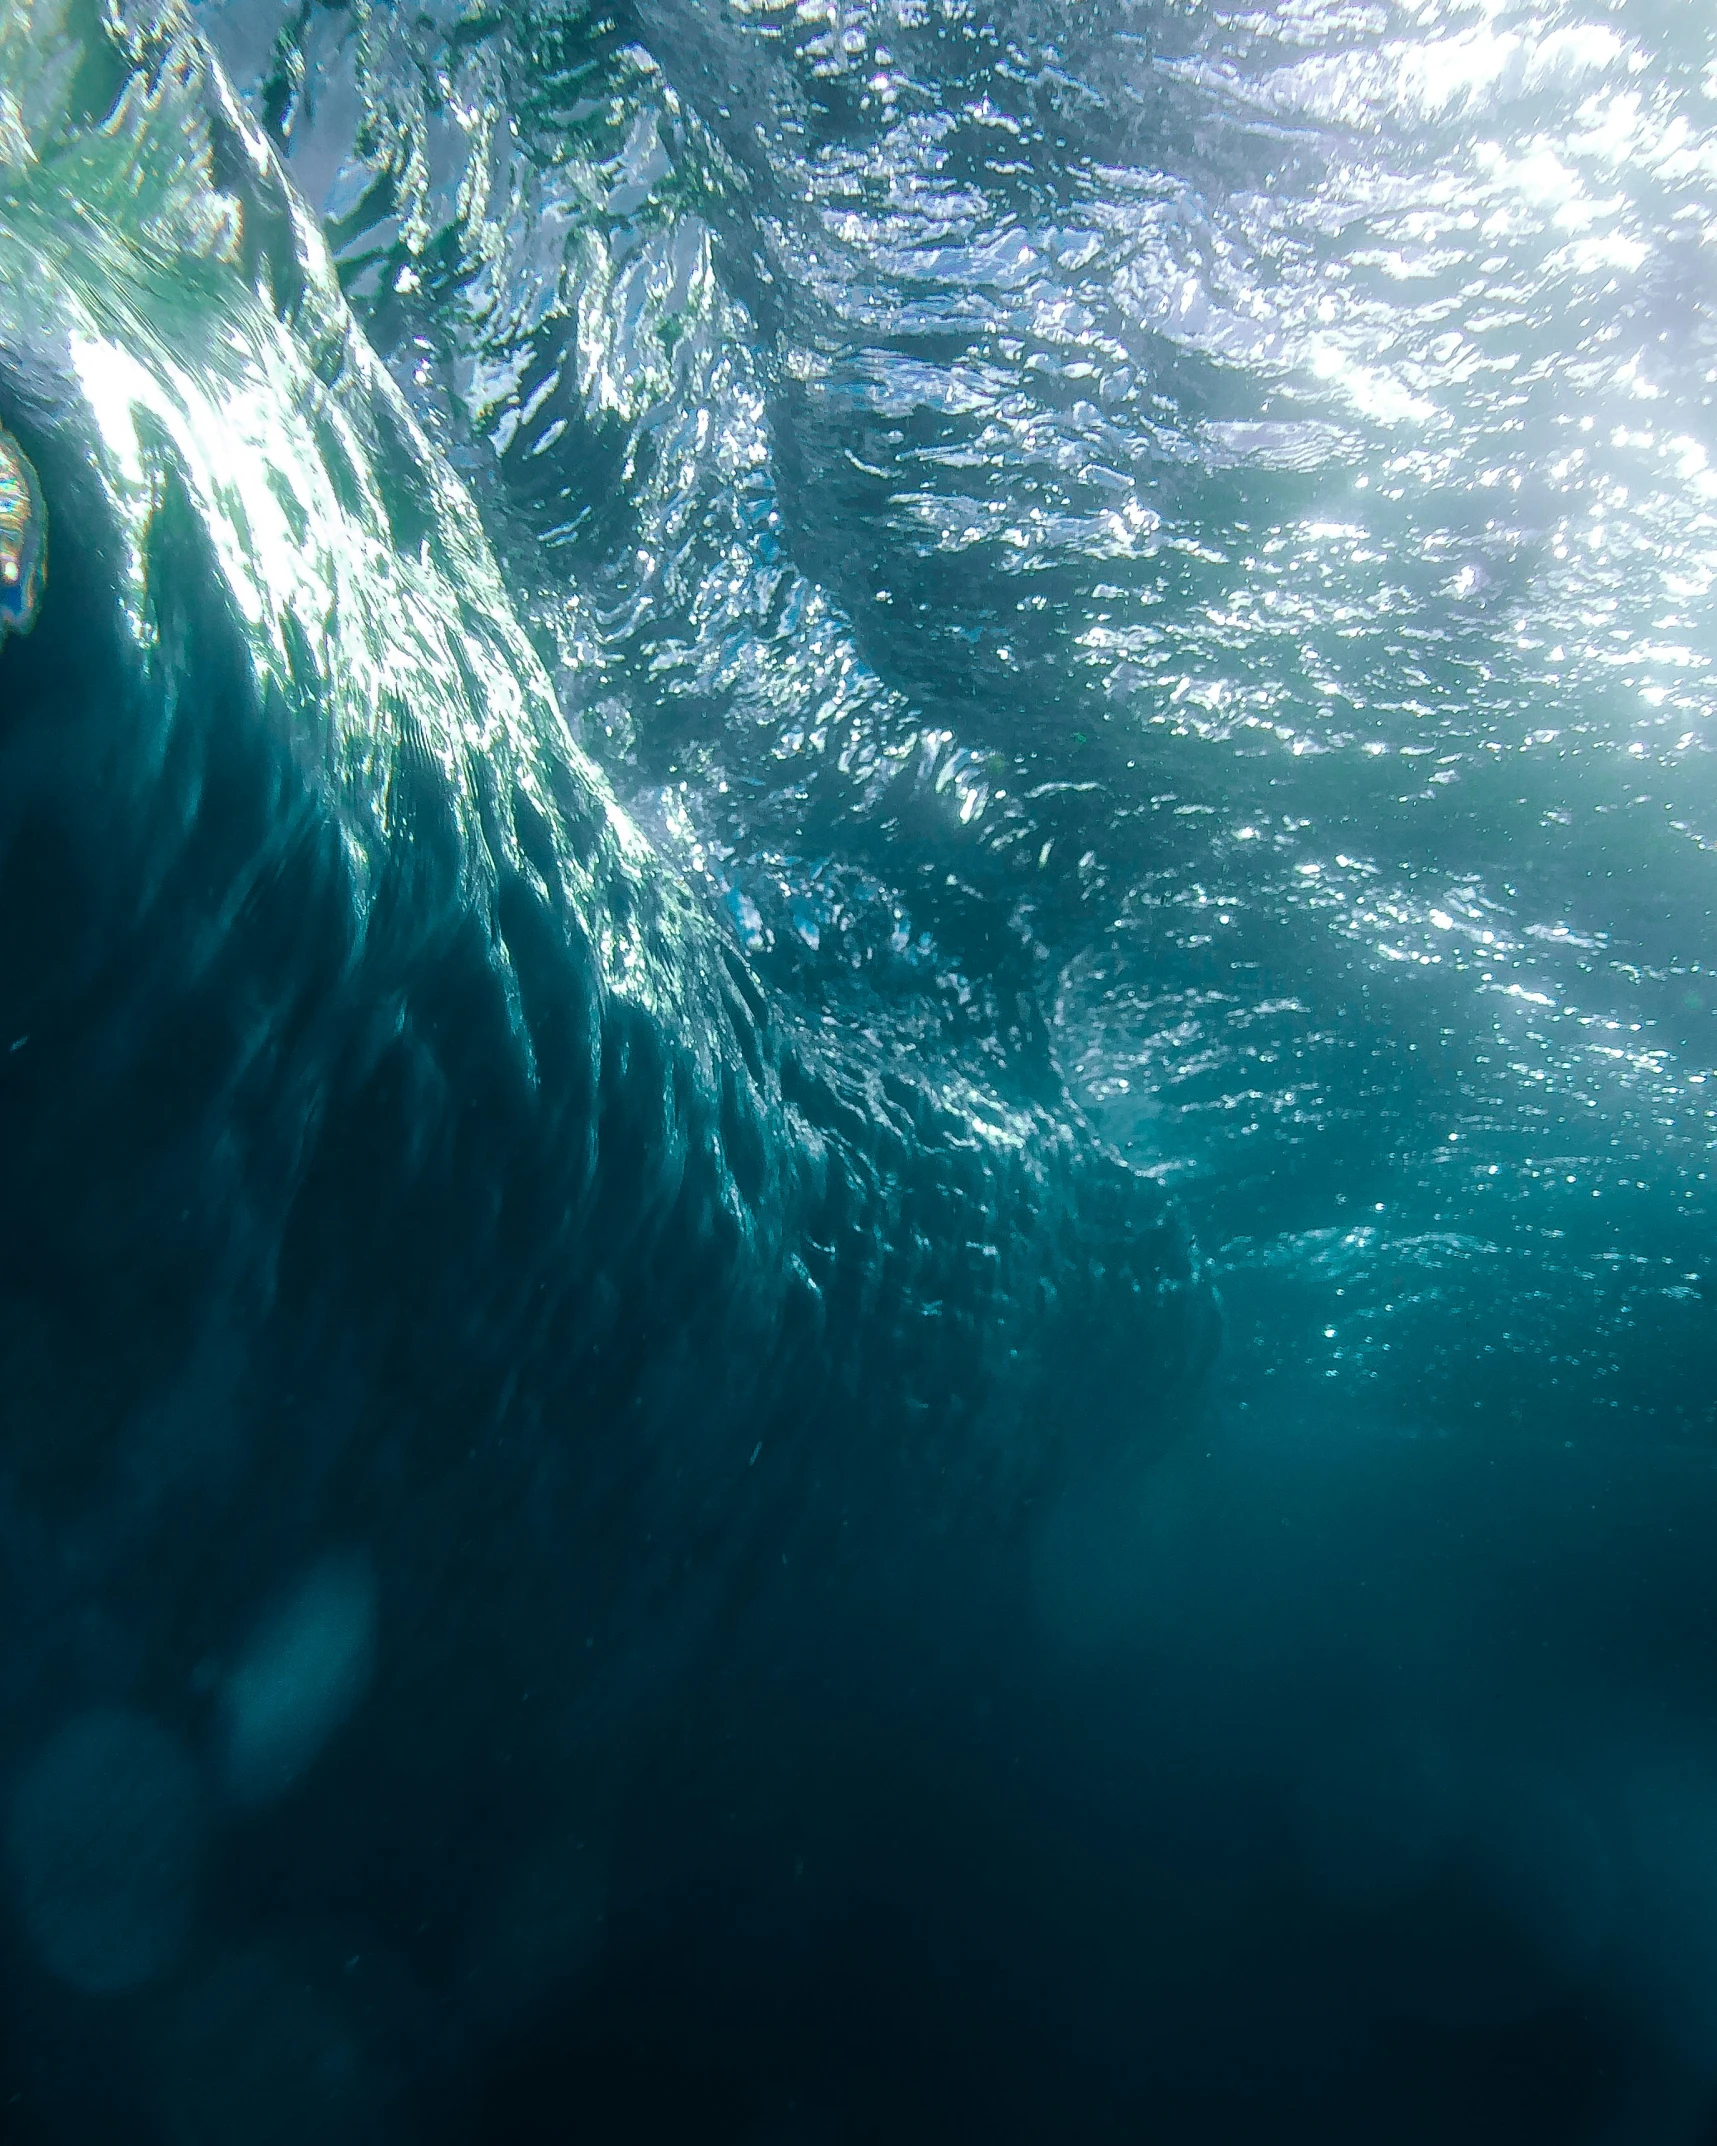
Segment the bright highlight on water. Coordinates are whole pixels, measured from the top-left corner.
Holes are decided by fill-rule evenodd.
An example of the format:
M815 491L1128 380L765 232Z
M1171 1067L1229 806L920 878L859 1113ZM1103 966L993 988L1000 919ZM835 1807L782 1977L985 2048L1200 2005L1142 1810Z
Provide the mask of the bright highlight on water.
M35 471L16 443L4 430L0 430L0 642L10 633L28 633L34 623L46 576L46 510Z

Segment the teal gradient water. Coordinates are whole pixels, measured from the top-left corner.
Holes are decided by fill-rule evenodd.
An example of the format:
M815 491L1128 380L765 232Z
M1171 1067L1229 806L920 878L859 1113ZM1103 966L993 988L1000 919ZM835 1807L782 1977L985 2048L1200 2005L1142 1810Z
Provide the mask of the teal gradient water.
M441 1150L381 1135L453 1105L465 1000L449 991L406 1108L388 1091L312 1189L371 1332L395 1333L386 1254L403 1240L445 1380L407 1345L352 1374L396 1474L248 1593L230 1573L202 1675L212 1731L127 1685L72 1613L110 1538L51 1516L31 1538L56 1659L102 1662L68 1727L43 1712L13 1816L19 1928L61 1982L163 1979L165 2139L272 2102L253 2017L364 2055L342 2122L424 2103L429 2020L454 2022L473 2137L1010 2138L1709 2146L1717 2116L1717 679L1717 13L1653 0L1223 6L1161 0L537 0L509 9L203 0L191 12L325 240L347 371L308 360L309 328L178 343L170 277L140 243L123 324L146 362L80 374L96 417L180 365L195 519L278 679L298 675L288 614L334 618L315 678L340 738L390 731L393 688L454 707L423 780L457 797L471 856L513 718L573 781L595 858L572 907L655 917L640 985L624 930L595 934L604 1003L643 1009L592 1047L624 1134L601 1150L615 1243L685 1089L716 1209L748 1169L743 1257L666 1199L623 1286L545 1194L532 1256L601 1343L569 1369L498 1250L459 1267L404 1199ZM457 1446L436 1410L496 1409L490 1502L410 1502L421 1430L386 1427L400 1390ZM1218 1286L1226 1326L1201 1406L1159 1436L1171 1349L1131 1311L1172 1266L1165 1334ZM170 1849L153 1890L118 1859L63 1896L120 1754ZM905 1424L911 1535L816 1496L844 1423L864 1461ZM371 349L411 417L360 441L357 507L338 495L313 380L360 401ZM642 1549L512 1409L515 1330ZM0 179L49 233L29 130L65 83L0 84ZM720 1078L782 1036L813 1070L748 1120ZM886 1156L840 1261L827 1152ZM1009 1374L1030 1310L1066 1306L1045 1394ZM457 1189L475 1216L515 1151L498 1106ZM341 1978L387 1951L402 2058ZM456 612L471 592L502 625L456 695ZM141 432L127 525L160 520L158 452ZM330 1841L324 1951L292 1904ZM1022 1498L969 1560L951 1516L1001 1505ZM1110 1149L1175 1196L1197 1245L1119 1170ZM377 874L412 852L410 815L377 823ZM341 1219L374 1166L374 1257ZM139 178L178 201L183 172L160 145ZM754 1385L776 1413L726 1453ZM211 1343L196 1392L243 1388ZM503 1716L491 1660L531 1664ZM969 1297L973 1340L924 1342ZM639 1396L653 1474L628 1472ZM537 1123L536 1060L507 1093ZM565 1159L548 1112L536 1185Z

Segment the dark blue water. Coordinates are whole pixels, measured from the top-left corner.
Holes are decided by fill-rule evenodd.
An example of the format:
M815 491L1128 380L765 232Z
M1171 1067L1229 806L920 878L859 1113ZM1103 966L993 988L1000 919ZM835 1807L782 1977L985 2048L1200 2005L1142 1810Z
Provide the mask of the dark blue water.
M0 2135L26 2141L1092 2141L1703 2145L1717 2135L1717 1310L1711 735L1717 547L1717 24L1652 5L1202 6L687 0L475 10L211 0L187 14L0 0L0 423L30 464L48 577L29 633L0 632L0 1781L5 1799Z

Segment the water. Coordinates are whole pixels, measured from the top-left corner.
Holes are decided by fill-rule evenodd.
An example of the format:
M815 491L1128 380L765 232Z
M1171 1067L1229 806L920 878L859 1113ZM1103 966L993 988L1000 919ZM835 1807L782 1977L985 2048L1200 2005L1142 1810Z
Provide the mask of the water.
M103 1911L167 2026L125 2118L167 2138L241 2136L291 2071L307 2123L431 2136L1623 2140L1693 2146L1717 2120L1713 1110L1716 32L1696 11L1645 6L1102 8L973 0L288 10L206 0L196 19L319 221L339 284L436 460L354 420L406 561L378 598L332 534L345 736L385 727L390 665L432 702L447 616L510 602L530 648L484 642L504 742L458 711L431 729L472 853L484 785L457 756L566 726L720 938L662 893L644 1024L707 1031L718 1067L744 1053L719 944L742 955L833 1104L907 1127L902 1182L925 1188L894 1240L922 1262L842 1297L813 1341L781 1311L780 1388L752 1375L776 1347L777 1185L797 1184L799 1119L760 1104L744 1251L695 1261L688 1208L624 1271L579 1418L606 1436L644 1396L647 1465L604 1464L596 1489L495 1395L557 1360L522 1304L570 1255L544 1201L518 1226L485 1219L488 1172L537 1103L513 1077L483 1090L496 1129L456 1194L365 1105L340 1168L368 1170L381 1220L349 1253L331 1223L310 1235L364 1315L337 1375L296 1370L334 1428L207 1591L163 1612L152 1667L76 1619L114 1613L114 1535L168 1454L201 1486L196 1437L157 1428L83 1519L80 1460L32 1461L51 1483L35 1566L73 1544L13 1698L25 1832L65 1757L117 1722L176 1784L199 1749L200 1783L138 1807L194 1861L188 1813L243 1747L244 1695L276 1658L314 1661L285 1699L289 1761L223 1821L198 1922L181 1881L77 1895L72 1984L103 1988ZM1182 1312L1156 1327L1104 1292L1172 1190L1216 1283L1224 1344L1195 1403L1170 1400ZM262 359L284 416L212 396L238 481L325 457L296 360ZM388 1412L406 1390L439 1423L440 1382L514 1446L473 1511ZM189 1350L178 1415L248 1449L251 1296ZM906 1486L788 1457L805 1425L908 1426ZM290 1181L230 1159L204 1169L193 1232L217 1246ZM518 1664L559 1727L498 1731L494 1701L461 1697L480 1656ZM978 1302L961 1248L1023 1247L946 1348L919 1349L913 1309ZM15 1918L53 1979L57 1893L26 1853ZM101 2135L44 2058L29 2105L46 2138ZM144 282L123 331L146 351L173 305ZM1074 1326L1037 1344L1039 1262ZM359 1608L291 1620L331 1571ZM114 2032L58 1997L72 2051ZM812 1609L777 1576L833 1560ZM280 589L291 544L235 579Z
M1584 1436L1701 1415L1709 1015L1703 939L1712 517L1706 235L1715 61L1698 24L1634 11L1127 8L1099 26L1077 11L692 9L530 18L506 40L313 13L302 92L253 9L205 14L336 230L373 336L480 496L586 739L657 837L730 908L759 964L794 990L833 988L854 967L997 1053L1015 1043L1005 1009L1022 989L1049 1012L1056 1057L1100 1131L1180 1189L1240 1303L1310 1290L1296 1362L1317 1404L1429 1433L1558 1387Z

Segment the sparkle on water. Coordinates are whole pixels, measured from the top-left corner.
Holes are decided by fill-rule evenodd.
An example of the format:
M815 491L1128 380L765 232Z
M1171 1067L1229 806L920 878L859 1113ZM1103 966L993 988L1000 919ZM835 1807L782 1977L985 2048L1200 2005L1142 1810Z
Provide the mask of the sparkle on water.
M431 19L314 12L282 41L276 9L212 0L202 18L282 140L402 385L483 497L581 734L652 831L723 901L756 958L808 989L856 969L1000 1060L1020 989L1050 1006L1058 1061L1103 1132L1179 1184L1227 1269L1240 1362L1255 1325L1265 1373L1364 1393L1367 1419L1416 1428L1510 1405L1548 1375L1584 1421L1659 1403L1706 1346L1702 1291L1717 1060L1707 896L1717 835L1709 763L1717 509L1712 422L1717 29L1698 11L1586 5L979 8L963 0L745 0L652 9L648 53L594 12L537 6L482 41L452 39Z

